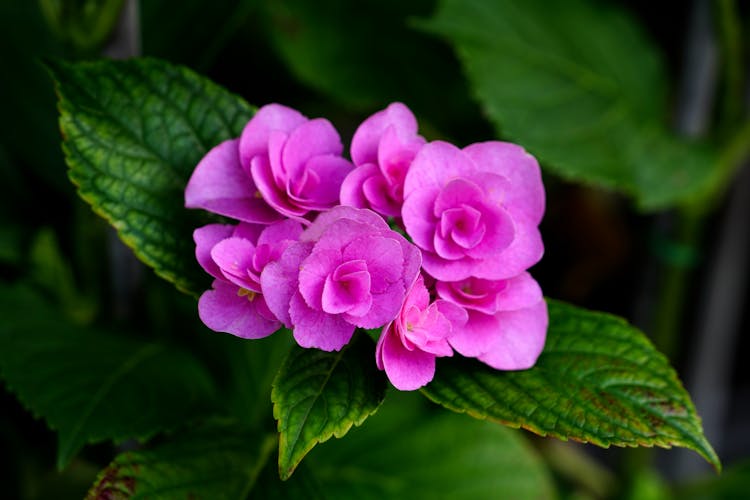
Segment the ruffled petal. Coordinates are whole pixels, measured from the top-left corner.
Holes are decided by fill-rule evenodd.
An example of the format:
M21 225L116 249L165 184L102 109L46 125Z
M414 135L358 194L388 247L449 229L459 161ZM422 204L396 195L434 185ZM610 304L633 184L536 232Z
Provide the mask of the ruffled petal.
M278 104L269 104L260 108L244 128L239 143L240 158L243 165L249 166L250 160L254 157L260 155L266 155L268 151L268 143L271 131L290 132L307 121L306 117L294 109Z
M286 249L279 260L266 265L261 274L261 289L264 295L266 303L270 311L288 328L292 328L292 323L289 313L290 301L292 297L298 290L298 284L299 268L302 261L309 255L313 245L309 243L295 243Z
M514 311L501 312L496 315L498 320L498 330L487 351L477 358L495 369L503 370L520 370L532 367L543 350L548 324L548 317L546 304L543 300L531 307Z
M480 171L493 173L501 175L509 180L512 187L506 194L504 205L514 212L518 211L526 215L532 224L536 225L541 221L545 208L545 195L539 166L535 158L519 146L511 143L495 141L471 144L463 150L472 160Z
M195 255L198 262L204 270L215 278L224 278L218 266L211 257L211 251L214 246L222 240L231 236L235 229L233 225L219 224L210 224L199 228L193 232L193 239L196 245Z
M262 301L262 297L243 294L239 294L239 288L225 281L215 280L213 284L213 289L203 293L199 300L198 306L199 316L205 325L214 331L228 333L246 339L256 339L265 337L275 332L281 325L280 321L268 319L256 309Z
M290 315L294 328L293 332L295 340L301 347L310 348L316 348L326 351L338 351L350 341L356 327L346 322L340 315L333 315L310 308L300 294L296 292L290 302Z
M392 328L383 330L376 349L376 362L379 368L384 369L392 385L400 390L416 390L430 382L434 378L436 364L434 355L417 349L410 351L406 349L400 341L398 336Z
M404 135L416 135L418 125L413 113L402 103L396 102L391 104L385 109L378 112L367 118L356 130L351 142L351 157L356 165L377 162L378 148L381 138L387 128L392 126Z
M264 200L257 195L257 189L253 181L240 166L238 150L238 139L223 142L209 151L197 165L187 185L185 192L185 205L189 208L201 208L215 213L247 222L269 223L282 218Z

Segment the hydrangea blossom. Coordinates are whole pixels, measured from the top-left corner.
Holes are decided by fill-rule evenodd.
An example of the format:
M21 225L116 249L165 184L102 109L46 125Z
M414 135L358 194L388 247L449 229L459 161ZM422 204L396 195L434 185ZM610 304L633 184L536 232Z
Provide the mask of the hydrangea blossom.
M346 176L353 168L352 164L341 156L343 146L338 133L328 120L321 118L310 120L296 110L277 104L271 104L261 107L244 128L239 145L239 159L243 169L254 181L260 196L282 216L300 218L312 211L323 211L338 204L340 186Z
M404 180L408 169L417 152L425 144L425 140L417 134L417 121L411 111L402 103L394 103L365 120L357 129L351 142L351 155L356 167L345 179L341 187L341 203L360 208L369 208L384 216L399 217L403 200Z
M538 163L519 146L501 142L476 143L462 149L441 141L427 143L417 133L417 121L407 106L396 102L365 120L356 130L350 147L353 164L341 156L343 148L338 133L326 119L309 119L292 109L274 103L260 108L237 139L226 141L213 148L198 164L185 190L186 206L204 209L239 221L238 225L210 224L195 231L196 257L205 270L216 279L199 300L199 316L209 328L247 338L262 338L287 325L299 346L340 351L358 328L382 330L375 352L376 364L399 390L414 390L430 382L436 371L436 358L458 354L476 358L496 369L511 370L532 367L543 348L548 318L540 288L526 270L541 258L543 247L538 227L544 211L544 193ZM385 218L394 218L414 244L388 227Z
M456 328L464 325L468 317L467 312L462 308L448 301L440 300L430 303L430 297L421 274L407 295L402 308L397 318L384 327L376 348L376 362L379 369L384 370L394 387L401 390L415 390L427 384L435 375L436 357L453 356L453 350L449 342Z
M297 240L302 231L301 225L296 221L284 220L266 227L243 223L236 226L220 224L211 224L198 229L194 233L197 260L205 270L215 278L211 289L203 293L199 301L199 317L211 329L232 334L244 338L260 338L270 335L282 325L267 305L260 286L260 274L267 264L277 259L286 248Z
M419 251L399 234L391 230L381 217L369 210L338 206L320 215L300 237L300 241L288 247L277 261L268 265L261 275L261 286L267 293L267 302L271 311L288 326L293 327L295 340L303 347L314 347L328 351L339 350L349 341L356 327L369 329L378 328L393 320L400 311L407 291L416 278L421 261Z
M544 194L539 166L534 158L518 146L497 141L473 144L462 150L446 142L437 141L425 145L416 156L406 176L404 191L405 198L402 214L407 233L422 251L424 270L438 280L457 281L473 276L486 279L508 279L521 273L541 259L543 246L538 226L544 211Z
M449 341L452 347L461 354L468 357L475 357L496 369L509 370L525 369L533 366L544 346L548 321L546 305L540 287L528 273L524 272L517 276L506 280L486 280L472 277L458 282L437 282L435 288L440 298L463 307L468 313L468 321L454 332Z

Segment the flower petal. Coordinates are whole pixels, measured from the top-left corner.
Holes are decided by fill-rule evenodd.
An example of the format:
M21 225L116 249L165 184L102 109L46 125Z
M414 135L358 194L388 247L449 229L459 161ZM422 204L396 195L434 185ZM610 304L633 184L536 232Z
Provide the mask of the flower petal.
M198 262L204 270L214 277L223 279L223 275L219 267L214 261L211 256L211 249L218 243L224 239L230 237L235 229L233 225L219 224L211 224L198 228L193 233L193 239L196 245L195 255Z
M251 242L243 238L231 237L223 240L216 244L211 251L211 257L220 269L224 277L239 287L254 291L255 292L260 292L260 286L249 276L248 272L253 266L253 257L255 253L255 245Z
M495 141L471 144L463 150L472 160L480 171L489 172L501 175L509 180L512 187L506 194L504 205L513 211L517 210L525 214L532 224L537 224L541 221L545 208L545 195L539 166L535 158L529 154L521 147L511 143Z
M265 201L256 195L257 189L252 179L248 177L240 165L238 150L238 139L223 142L209 151L197 165L187 185L185 192L185 206L189 208L201 208L215 213L247 222L269 223L282 218Z
M305 302L300 293L295 293L290 302L290 316L294 327L293 334L300 347L321 349L325 351L338 351L349 342L356 328L342 319L340 315L333 315L310 308Z
M391 104L386 108L368 117L356 130L351 142L351 157L356 165L377 162L378 148L381 138L387 128L392 126L405 136L410 135L416 135L418 126L416 119L408 107L398 101Z
M258 155L265 155L268 151L268 142L272 130L288 133L307 121L306 117L294 109L278 104L269 104L260 108L244 128L239 143L240 158L243 165L248 166L252 158Z
M477 358L495 369L503 370L520 370L532 367L541 353L545 343L548 320L546 302L542 300L531 307L514 311L501 312L497 314L499 328L487 351Z
M284 251L279 260L266 265L261 274L261 288L267 305L271 312L284 323L287 328L292 328L292 323L289 314L290 301L292 297L298 290L298 279L300 263L310 254L312 243L294 243Z
M253 296L252 301L248 299L248 295L238 295L239 288L232 284L221 280L214 280L212 289L203 293L199 300L198 307L199 315L204 324L214 331L229 333L242 338L251 339L263 338L275 332L282 324L278 321L268 319L257 310L264 297L257 295Z
M403 346L394 330L390 327L383 330L376 348L376 362L380 369L384 369L393 386L400 390L416 390L430 382L434 378L436 364L434 355L417 349L410 351Z

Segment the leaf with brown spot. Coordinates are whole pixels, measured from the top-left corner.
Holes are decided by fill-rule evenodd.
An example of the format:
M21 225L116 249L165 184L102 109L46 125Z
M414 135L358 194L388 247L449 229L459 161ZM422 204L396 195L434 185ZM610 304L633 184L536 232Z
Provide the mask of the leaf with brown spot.
M701 423L691 400L665 356L658 352L644 334L620 318L607 314L584 310L561 302L549 300L550 327L545 348L535 367L526 371L505 372L494 370L479 362L465 358L439 359L436 377L422 392L432 400L454 411L467 413L477 418L492 420L515 427L522 427L537 434L595 444L599 446L657 446L665 448L680 446L695 450L718 470L721 466L719 459L703 434Z

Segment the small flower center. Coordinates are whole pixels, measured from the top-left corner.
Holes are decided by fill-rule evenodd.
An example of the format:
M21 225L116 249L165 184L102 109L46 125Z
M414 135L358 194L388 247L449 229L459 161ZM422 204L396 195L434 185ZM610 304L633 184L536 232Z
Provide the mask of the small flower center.
M249 290L245 288L239 288L237 292L237 295L241 297L246 297L249 302L252 302L256 296L256 292Z

